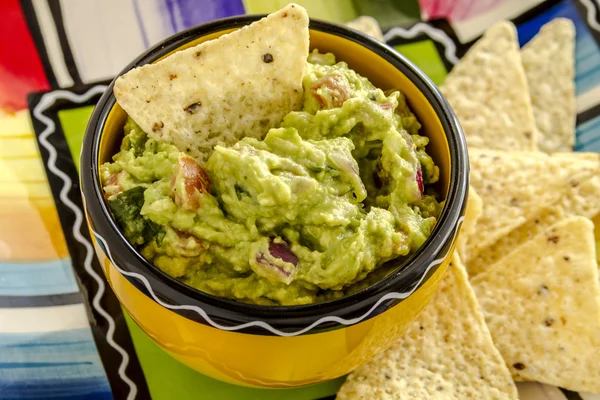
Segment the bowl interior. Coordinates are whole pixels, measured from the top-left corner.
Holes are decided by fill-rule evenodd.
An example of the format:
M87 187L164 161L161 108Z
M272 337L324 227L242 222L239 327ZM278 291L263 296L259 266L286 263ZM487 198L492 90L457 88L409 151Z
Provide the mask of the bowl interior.
M450 157L448 141L439 118L426 97L412 81L398 69L384 58L365 46L343 37L314 29L310 29L310 44L311 50L316 48L321 52L330 52L336 55L336 60L348 62L349 67L366 77L376 86L384 90L391 89L399 89L405 94L412 110L416 115L423 127L420 133L430 138L430 143L426 149L440 169L440 179L437 187L442 200L445 200L449 189L450 175ZM109 161L118 149L123 136L123 127L127 116L123 109L116 103L110 111L104 124L100 141L98 160L99 164ZM236 29L225 29L191 40L174 51L181 50L218 37ZM157 58L155 62L167 56L173 52Z

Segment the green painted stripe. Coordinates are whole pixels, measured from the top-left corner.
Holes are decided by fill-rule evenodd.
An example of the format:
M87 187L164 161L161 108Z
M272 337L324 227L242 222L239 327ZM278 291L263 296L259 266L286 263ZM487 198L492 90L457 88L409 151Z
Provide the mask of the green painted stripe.
M409 59L425 72L432 80L436 85L440 85L444 80L447 74L447 71L434 43L430 40L426 40L422 41L394 46L397 51L405 56Z
M180 363L168 355L143 332L127 313L123 310L139 360L145 375L151 395L153 400L168 400L172 399L185 400L197 399L200 392L203 398L212 399L277 400L281 399L292 400L312 400L334 395L343 382L344 378L306 387L294 389L255 389L238 386L218 381L200 374Z
M86 127L93 110L94 106L87 106L78 108L68 109L58 111L58 117L72 157L78 172L80 167L80 155L82 143Z
M293 2L306 8L309 16L313 18L326 20L338 23L344 23L352 20L358 17L352 0L297 0ZM243 0L244 6L248 14L269 13L279 10L289 4L290 0Z

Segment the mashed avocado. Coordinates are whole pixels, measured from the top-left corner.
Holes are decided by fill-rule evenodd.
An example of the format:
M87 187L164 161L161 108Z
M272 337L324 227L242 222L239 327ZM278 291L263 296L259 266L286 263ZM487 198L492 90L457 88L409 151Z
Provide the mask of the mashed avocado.
M217 146L205 165L201 165L182 149L150 138L129 118L120 152L100 168L105 194L114 216L127 239L140 248L142 255L168 274L204 292L255 304L292 305L312 303L340 297L386 261L414 253L429 236L442 209L430 185L438 180L439 171L425 150L429 139L419 135L420 125L399 91L384 93L342 62L336 63L333 55L313 52L309 57L303 82L304 100L302 110L291 112L261 140L247 137L230 147Z

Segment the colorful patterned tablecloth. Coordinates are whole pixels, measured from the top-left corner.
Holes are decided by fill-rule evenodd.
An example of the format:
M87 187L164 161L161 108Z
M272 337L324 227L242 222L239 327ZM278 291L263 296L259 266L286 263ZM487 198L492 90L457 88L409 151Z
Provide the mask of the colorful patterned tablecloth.
M166 355L127 316L106 284L92 250L83 221L77 175L80 148L86 123L107 82L139 53L169 35L202 22L237 14L271 12L288 3L284 0L0 0L0 399L239 399L311 399L332 398L344 378L307 388L284 390L247 389L218 382L194 372ZM516 23L521 44L526 43L544 23L555 17L570 17L576 24L576 76L578 123L576 151L600 151L600 7L595 0L297 0L314 17L342 23L366 14L375 17L383 29L386 42L418 64L436 83L442 83L447 73L485 29L497 20L508 18ZM520 385L519 389L523 399L600 399L594 396L573 393L534 383Z

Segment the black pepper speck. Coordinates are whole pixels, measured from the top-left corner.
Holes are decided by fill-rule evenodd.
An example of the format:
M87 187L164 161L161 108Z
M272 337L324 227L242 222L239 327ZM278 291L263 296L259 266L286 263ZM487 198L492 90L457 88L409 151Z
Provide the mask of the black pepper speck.
M262 57L263 62L268 63L270 63L274 61L273 55L269 53L265 53Z
M525 365L522 363L518 362L514 364L513 363L513 368L518 369L516 370L521 370L525 369Z
M198 109L201 105L201 102L199 102L191 104L184 109L185 112L189 114L194 114Z
M549 236L548 238L548 242L551 242L555 244L559 242L560 239L559 236L553 235L554 236Z

